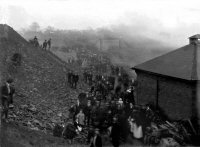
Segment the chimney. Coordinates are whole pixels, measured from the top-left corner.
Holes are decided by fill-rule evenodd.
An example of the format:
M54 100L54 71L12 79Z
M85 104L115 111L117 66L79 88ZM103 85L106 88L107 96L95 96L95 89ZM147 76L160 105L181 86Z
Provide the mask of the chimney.
M195 34L197 35L194 35L190 37L189 38L189 44L196 44L200 43L200 34Z

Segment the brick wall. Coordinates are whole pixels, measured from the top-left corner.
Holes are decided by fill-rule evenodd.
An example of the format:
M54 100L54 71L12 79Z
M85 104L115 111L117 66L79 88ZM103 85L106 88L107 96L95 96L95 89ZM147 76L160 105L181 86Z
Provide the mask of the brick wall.
M196 105L197 111L197 115L199 119L198 118L198 123L200 126L200 81L197 85L197 90L196 95L197 101Z
M146 73L138 71L137 72L137 78L138 82L137 91L137 100L138 104L146 104L150 102L156 103L157 83L157 79L159 84L159 87L158 104L160 108L164 110L164 111L168 116L169 118L174 119L190 118L192 115L194 100L192 100L192 87L190 83L176 79L171 78L167 77L160 77Z
M151 75L140 72L137 72L137 79L138 83L137 88L137 99L136 97L137 104L141 104L154 103L155 105L156 99L156 77Z
M173 119L177 119L190 118L192 115L193 106L192 95L192 88L190 84L185 82L168 78L160 78L159 81L159 85L160 89L159 94L159 101L158 103L161 108L163 108L163 109L168 116Z

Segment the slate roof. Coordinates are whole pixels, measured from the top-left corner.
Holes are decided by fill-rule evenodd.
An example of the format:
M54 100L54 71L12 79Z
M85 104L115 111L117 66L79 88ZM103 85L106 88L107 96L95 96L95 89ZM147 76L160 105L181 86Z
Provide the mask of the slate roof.
M135 67L132 69L145 71L161 75L163 75L178 78L186 80L193 81L200 80L200 43L195 43L197 44L191 44L187 45L175 50L168 53L160 56L148 61L141 64L135 66ZM191 37L193 38L195 37L199 39L200 37L200 35L195 35Z
M194 35L188 38L195 39L199 39L200 38L200 34L195 34L197 35Z

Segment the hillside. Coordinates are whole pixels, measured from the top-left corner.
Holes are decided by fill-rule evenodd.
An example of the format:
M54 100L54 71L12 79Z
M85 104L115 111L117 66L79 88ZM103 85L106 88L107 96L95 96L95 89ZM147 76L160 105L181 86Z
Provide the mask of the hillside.
M9 114L11 123L14 122L18 125L27 127L34 130L40 130L46 133L51 132L52 128L55 123L62 122L67 119L69 106L70 106L75 102L78 95L83 89L79 88L84 86L80 86L77 90L73 90L68 88L66 80L67 68L51 53L32 46L15 31L7 25L0 24L0 68L0 74L1 86L9 76L10 77L13 78L16 89L16 95L14 99L14 110ZM12 55L16 55L20 56L21 60L19 60L17 65Z

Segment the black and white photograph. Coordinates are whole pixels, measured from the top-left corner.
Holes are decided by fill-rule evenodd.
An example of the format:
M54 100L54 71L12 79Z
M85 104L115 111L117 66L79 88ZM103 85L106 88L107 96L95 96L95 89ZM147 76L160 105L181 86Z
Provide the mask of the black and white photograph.
M200 146L200 0L195 0L0 0L0 124L0 147L181 147Z

